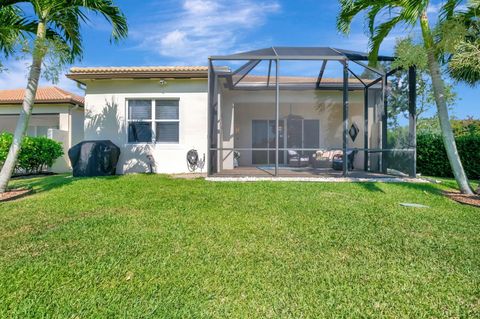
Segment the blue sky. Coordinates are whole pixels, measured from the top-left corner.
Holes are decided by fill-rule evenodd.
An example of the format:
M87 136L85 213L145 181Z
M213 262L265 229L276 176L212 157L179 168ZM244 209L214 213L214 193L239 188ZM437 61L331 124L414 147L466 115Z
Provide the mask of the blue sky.
M330 46L364 51L368 50L368 41L364 33L363 19L359 18L353 24L351 33L348 37L337 33L335 22L339 6L338 2L334 0L190 0L144 0L140 1L118 0L116 2L127 15L130 29L129 38L117 45L109 43L109 25L98 17L93 17L91 23L84 28L84 58L75 66L121 66L144 65L205 65L209 55L224 54L271 46ZM457 89L460 100L454 108L453 114L461 118L471 115L480 119L479 90L458 84ZM11 60L6 63L9 72L0 73L0 88L15 87L25 86L27 60ZM415 36L418 30L397 29L387 38L381 50L382 54L392 54L395 38L411 34ZM434 1L429 10L430 18L434 20L438 13L439 1ZM66 78L62 78L59 85L68 89L77 90L74 83Z

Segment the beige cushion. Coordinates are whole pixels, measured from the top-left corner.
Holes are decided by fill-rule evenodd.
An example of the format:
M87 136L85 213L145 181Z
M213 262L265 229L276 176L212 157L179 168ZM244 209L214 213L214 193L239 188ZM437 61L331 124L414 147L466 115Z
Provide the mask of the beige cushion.
M329 161L333 160L333 157L338 154L343 154L343 152L341 151L324 151L318 150L315 155L315 159L318 161Z

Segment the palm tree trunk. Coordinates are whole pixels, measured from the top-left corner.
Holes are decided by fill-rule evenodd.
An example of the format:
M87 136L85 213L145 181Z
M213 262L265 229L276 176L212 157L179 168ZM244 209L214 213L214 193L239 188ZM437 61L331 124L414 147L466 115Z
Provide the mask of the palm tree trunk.
M455 140L448 113L448 110L445 98L445 88L435 50L434 42L426 12L423 12L420 23L421 25L425 48L426 48L428 56L428 66L431 74L433 90L437 108L445 149L455 178L460 190L464 194L474 194L469 184L468 179L463 168L457 149Z
M38 25L37 34L34 46L34 50L32 56L32 63L29 74L28 81L22 106L14 134L13 140L6 159L0 172L0 194L5 192L16 164L20 150L22 141L26 133L34 102L38 86L43 58L45 54L45 45L46 27L45 23L41 22Z

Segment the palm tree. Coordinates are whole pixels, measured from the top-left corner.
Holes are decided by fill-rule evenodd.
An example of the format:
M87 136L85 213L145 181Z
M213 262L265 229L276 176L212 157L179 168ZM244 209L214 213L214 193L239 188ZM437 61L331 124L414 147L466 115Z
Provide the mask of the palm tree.
M454 18L456 22L463 26L464 37L456 41L451 49L451 56L449 62L448 69L451 77L458 81L464 82L472 86L477 86L480 82L480 0L471 0L467 11L456 14ZM480 183L477 188L476 192L480 195ZM445 26L447 29L448 25Z
M15 166L23 139L26 133L37 89L43 61L48 49L48 40L53 39L62 45L63 50L68 54L63 60L69 64L82 57L82 39L80 31L81 24L89 21L87 13L96 13L101 15L112 25L112 33L111 40L117 41L127 36L128 28L125 16L118 7L114 5L113 0L1 0L0 5L0 11L5 12L9 10L15 12L17 16L24 13L19 10L18 4L30 4L34 15L28 18L20 18L23 25L34 25L36 29L33 38L32 62L29 73L24 99L14 135L13 141L6 159L0 173L0 193L5 192ZM11 51L11 46L8 41L6 48ZM29 30L20 30L16 34L25 32Z
M449 119L447 104L445 98L445 86L439 62L441 59L427 15L427 11L430 1L426 0L340 0L341 9L337 19L337 28L342 32L348 35L353 18L365 11L370 37L370 59L373 64L377 60L379 49L383 41L396 26L403 25L413 27L419 24L421 28L424 47L428 58L427 63L431 78L444 144L453 173L461 192L465 194L473 194L459 157L453 133ZM444 20L451 19L462 0L448 0L442 5L440 17ZM388 17L388 20L377 24L377 19L381 17Z

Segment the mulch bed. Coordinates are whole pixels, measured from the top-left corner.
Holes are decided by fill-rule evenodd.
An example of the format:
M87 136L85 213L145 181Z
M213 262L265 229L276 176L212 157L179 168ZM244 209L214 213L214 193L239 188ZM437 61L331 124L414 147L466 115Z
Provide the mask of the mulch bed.
M6 192L2 194L0 194L0 202L3 202L15 200L21 198L30 194L34 191L30 189L15 189Z
M462 194L458 192L444 192L445 195L451 199L463 204L469 205L477 207L480 207L480 195L468 195Z

